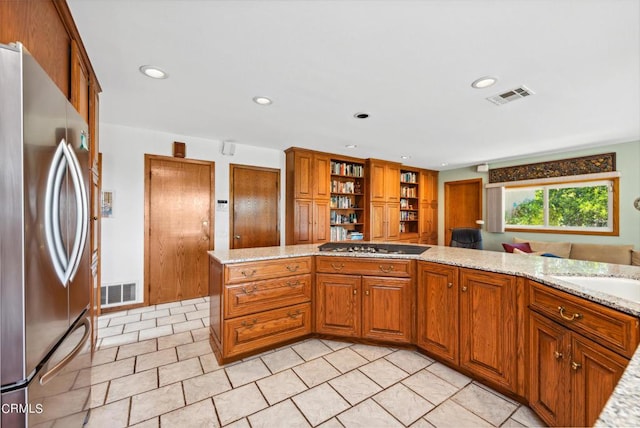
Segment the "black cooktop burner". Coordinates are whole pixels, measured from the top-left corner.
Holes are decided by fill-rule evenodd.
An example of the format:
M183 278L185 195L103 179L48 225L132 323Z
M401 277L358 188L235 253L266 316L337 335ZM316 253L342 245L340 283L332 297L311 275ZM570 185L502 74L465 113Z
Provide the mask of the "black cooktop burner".
M362 242L360 243L340 242L324 243L317 248L321 251L348 253L361 253L394 254L420 254L431 247L421 245L393 244L379 244Z

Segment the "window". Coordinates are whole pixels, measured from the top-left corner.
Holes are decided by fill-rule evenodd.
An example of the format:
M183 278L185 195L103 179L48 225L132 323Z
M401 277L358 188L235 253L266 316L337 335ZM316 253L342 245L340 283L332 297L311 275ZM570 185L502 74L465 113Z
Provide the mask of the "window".
M617 206L617 194L615 190L617 186L618 178L605 180L556 183L548 183L536 185L511 187L505 185L504 198L504 223L507 230L547 231L556 233L617 234L617 214L614 210Z

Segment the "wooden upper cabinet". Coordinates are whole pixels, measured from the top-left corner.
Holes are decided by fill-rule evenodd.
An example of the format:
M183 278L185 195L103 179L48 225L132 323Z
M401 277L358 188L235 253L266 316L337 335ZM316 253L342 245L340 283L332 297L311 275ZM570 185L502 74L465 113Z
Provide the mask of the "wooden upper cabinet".
M72 39L71 44L71 95L70 100L72 104L88 124L89 120L90 86L90 79L87 68L82 59L78 45L76 41Z
M516 278L513 276L460 268L460 366L486 379L494 382L510 390L515 390L517 366L516 317Z
M435 203L437 206L438 196L438 171L426 170L422 170L420 174L420 199L422 203Z
M313 158L313 170L312 175L314 179L312 195L314 199L330 199L331 195L330 180L331 182L330 173L330 167L331 161L329 156L318 153L314 153Z
M400 164L384 161L372 159L368 162L369 176L370 202L400 202Z
M305 199L303 198L312 199L313 197L313 153L306 151L294 151L292 154L294 161L293 171L294 195L295 199Z

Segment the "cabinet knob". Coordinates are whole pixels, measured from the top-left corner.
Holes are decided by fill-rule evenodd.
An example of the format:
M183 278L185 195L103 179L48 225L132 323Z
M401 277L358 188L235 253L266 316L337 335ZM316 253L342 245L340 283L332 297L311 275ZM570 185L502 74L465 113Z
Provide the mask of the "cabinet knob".
M563 353L556 351L554 351L554 357L558 360L563 358Z
M571 364L571 368L575 371L576 371L581 368L582 364L576 362L572 362Z
M467 291L467 286L463 286L462 289L463 292Z
M454 283L450 282L448 284L447 282L447 287L450 288L452 288L453 284Z
M356 295L357 293L357 289L353 289L353 295Z
M365 293L366 296L369 296L370 295L370 291L368 290L366 290Z

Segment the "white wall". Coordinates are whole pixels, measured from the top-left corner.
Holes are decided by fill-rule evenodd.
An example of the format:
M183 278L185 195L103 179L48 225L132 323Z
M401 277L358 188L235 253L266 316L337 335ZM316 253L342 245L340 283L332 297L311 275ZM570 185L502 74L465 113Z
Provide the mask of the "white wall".
M633 244L636 249L640 249L640 212L633 208L633 200L640 196L640 141L619 144L607 145L576 151L572 151L505 162L495 163L490 163L490 168L496 168L584 156L602 153L616 152L616 170L621 173L620 182L620 207L619 212L620 236L606 236L567 234L510 232L500 233L490 233L483 229L484 248L488 250L503 251L501 242L512 242L513 237L517 236L524 239L551 241L567 241L584 243L619 244ZM439 244L444 246L444 182L463 180L481 177L484 184L488 183L488 173L478 173L475 166L445 171L441 171L439 175ZM483 190L483 211L486 220L486 190Z
M222 142L218 141L101 123L100 128L100 145L102 156L102 190L114 191L114 217L102 219L101 264L102 284L109 284L135 281L138 285L137 295L139 301L143 301L144 263L144 154L172 156L174 141L186 142L186 158L215 161L215 188L214 201L221 199L229 201L229 163L281 169L281 198L280 202L281 220L281 242L284 242L285 218L285 156L283 151L236 144L235 156L223 156L220 152ZM229 213L215 210L215 234L214 245L216 249L225 249L229 247Z

